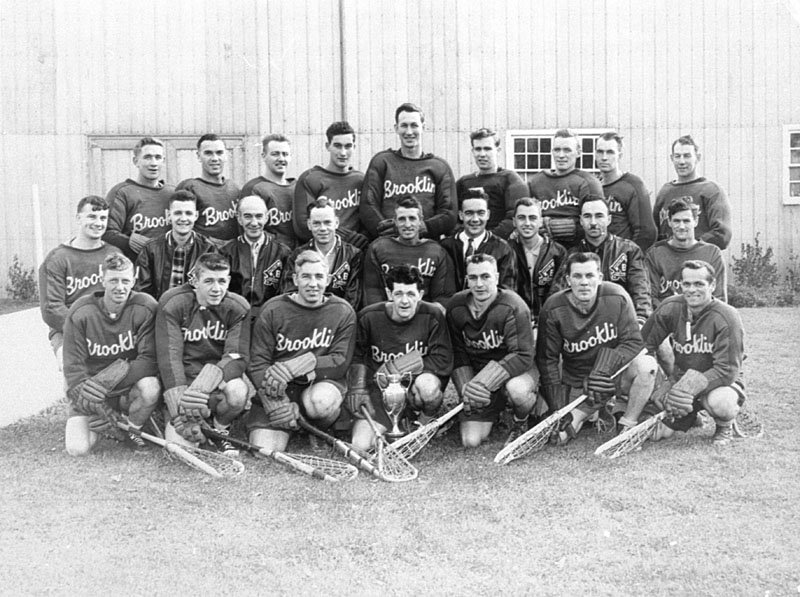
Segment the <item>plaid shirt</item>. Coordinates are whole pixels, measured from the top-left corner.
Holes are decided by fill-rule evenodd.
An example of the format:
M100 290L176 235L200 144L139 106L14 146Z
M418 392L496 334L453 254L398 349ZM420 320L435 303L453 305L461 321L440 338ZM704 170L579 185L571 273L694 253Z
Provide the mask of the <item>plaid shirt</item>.
M168 244L172 247L174 247L171 265L170 285L169 288L175 288L185 283L186 279L185 264L186 266L186 255L189 248L193 245L196 233L192 232L187 242L182 245L178 245L174 240L172 235L172 231L167 232Z

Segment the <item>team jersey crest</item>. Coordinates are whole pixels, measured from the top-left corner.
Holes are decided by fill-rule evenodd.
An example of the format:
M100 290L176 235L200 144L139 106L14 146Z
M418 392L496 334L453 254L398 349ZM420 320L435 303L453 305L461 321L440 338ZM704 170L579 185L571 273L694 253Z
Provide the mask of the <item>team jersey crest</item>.
M278 287L282 273L282 263L278 258L263 271L263 285L266 287Z
M330 286L334 289L344 289L346 286L350 276L350 267L349 263L345 262L331 274L331 281Z
M628 260L627 255L623 253L617 257L617 259L609 266L609 274L611 282L618 282L625 281L627 276Z
M540 269L538 275L538 284L543 285L550 284L554 278L555 272L555 266L554 259L550 258Z

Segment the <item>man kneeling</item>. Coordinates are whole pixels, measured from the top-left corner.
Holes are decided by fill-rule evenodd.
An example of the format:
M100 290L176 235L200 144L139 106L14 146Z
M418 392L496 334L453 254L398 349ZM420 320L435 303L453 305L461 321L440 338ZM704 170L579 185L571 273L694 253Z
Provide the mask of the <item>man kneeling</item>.
M126 422L131 429L128 440L135 449L145 448L144 440L136 433L148 419L157 406L160 394L154 346L154 326L157 304L149 295L132 291L135 280L133 263L126 257L117 253L106 256L102 268L102 282L104 290L81 298L70 309L64 327L64 370L70 403L65 432L66 451L73 456L88 454L101 431L120 437L117 421Z
M329 281L328 265L325 257L316 251L303 251L296 257L293 278L297 291L271 298L261 310L254 324L249 375L258 389L257 397L246 421L251 443L271 450L284 451L301 414L320 427L327 428L338 418L345 391L347 370L353 353L356 322L355 312L344 299L324 293Z

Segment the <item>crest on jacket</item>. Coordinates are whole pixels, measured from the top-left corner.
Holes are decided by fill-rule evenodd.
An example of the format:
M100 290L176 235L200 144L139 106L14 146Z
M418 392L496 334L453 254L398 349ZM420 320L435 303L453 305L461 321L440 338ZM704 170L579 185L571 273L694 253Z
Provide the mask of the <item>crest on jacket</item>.
M627 272L628 260L627 255L623 253L616 258L609 268L610 281L615 282L624 282L627 277Z
M266 287L278 287L282 273L282 263L280 259L276 259L273 263L268 266L263 272L263 285Z
M350 276L350 264L344 261L336 270L332 272L330 286L332 289L341 290L345 289Z

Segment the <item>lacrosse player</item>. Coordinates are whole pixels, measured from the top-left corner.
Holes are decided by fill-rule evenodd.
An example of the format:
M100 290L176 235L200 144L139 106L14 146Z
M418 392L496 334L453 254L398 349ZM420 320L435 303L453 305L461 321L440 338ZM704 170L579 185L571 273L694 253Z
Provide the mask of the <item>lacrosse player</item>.
M575 437L588 417L603 407L616 395L628 395L629 400L620 424L624 428L637 424L642 409L653 390L657 366L655 359L647 355L637 356L644 344L630 297L619 285L603 281L600 258L594 253L572 253L565 262L569 288L552 295L545 303L540 314L536 358L541 376L541 390L551 411L556 411L584 393L589 398L564 418L559 433L552 439L561 446ZM613 375L630 361L628 367L614 380Z
M289 248L276 239L274 235L265 231L264 226L267 216L267 207L263 198L257 195L250 195L239 200L237 207L237 219L243 231L241 235L222 246L220 252L227 257L231 266L231 281L228 290L244 297L251 305L251 323L264 303L281 292L280 285L286 259L290 253Z
M265 230L274 235L282 243L291 249L295 248L297 244L297 239L294 233L292 212L294 199L296 179L287 177L287 170L292 158L290 141L285 135L275 133L266 135L262 140L262 157L266 167L265 174L248 181L241 190L240 197L244 197L255 194L263 198L268 208Z
M293 212L294 231L299 241L306 242L312 238L313 232L308 225L308 206L315 200L325 198L335 210L335 214L339 221L337 232L341 239L361 250L366 250L369 240L362 233L359 210L361 188L365 175L352 167L352 160L355 147L355 131L349 123L341 121L332 123L326 131L327 141L324 146L331 156L327 167L316 166L304 172L298 177L295 190Z
M249 357L250 328L248 303L239 295L229 292L230 267L226 258L218 253L206 253L197 258L191 282L170 290L161 297L157 316L156 343L158 365L165 390L164 398L171 421L167 425L166 438L174 440L179 436L190 442L199 442L205 439L201 431L201 422L210 418L214 428L222 434L228 434L231 422L245 409L250 390L245 375ZM239 452L226 440L216 446L226 454L235 455Z
M103 198L93 195L82 198L78 203L77 214L78 230L76 236L49 252L39 269L40 308L43 320L49 327L49 340L56 357L59 369L63 366L62 352L64 323L70 307L80 298L102 289L102 264L108 255L118 253L118 249L105 243L101 240L106 229L108 217L108 205Z
M188 190L197 197L198 220L195 225L196 231L219 245L226 241L236 238L238 233L235 204L240 195L240 189L234 182L224 177L224 168L229 154L224 141L216 134L205 134L198 140L196 154L201 167L201 175L195 178L187 179L179 183L175 190Z
M158 299L169 289L179 287L188 281L189 273L200 255L214 250L214 245L204 236L193 230L198 217L196 196L189 191L181 190L173 193L169 203L169 220L172 228L163 235L148 241L136 260L138 272L137 290L145 292Z
M348 378L347 407L356 420L353 429L352 442L354 446L363 450L369 449L374 440L374 433L361 412L361 407L366 406L381 431L388 429L390 424L375 377L376 373L400 374L409 373L413 375L413 382L408 393L407 411L422 413L417 417L420 424L428 423L442 404L443 390L447 383L453 364L452 348L445 317L439 308L422 301L424 280L418 269L407 264L391 267L386 276L388 301L369 305L358 314L358 327L355 351Z
M394 237L384 236L374 241L367 250L364 260L364 273L363 282L364 306L384 301L387 286L384 275L393 266L407 264L417 267L423 276L425 300L445 305L455 291L455 284L453 274L453 266L445 250L434 239L421 239L422 211L419 201L414 197L403 197L398 200L394 212L394 221L398 236Z
M154 331L157 303L150 295L132 291L135 280L133 263L118 252L105 257L102 269L102 290L85 296L75 302L70 309L64 325L64 372L70 405L65 431L66 452L73 456L88 455L101 431L117 432L116 422L123 419L121 413L128 413L127 423L133 431L140 429L157 407L160 395L160 387L157 377ZM144 440L134 432L128 433L133 448L140 449L146 448Z
M685 431L692 426L700 409L705 409L717 424L713 439L714 445L724 446L732 440L732 423L746 398L742 366L744 355L744 331L738 311L714 297L716 273L709 263L697 260L685 261L681 273L682 294L666 298L641 330L648 350L653 354L665 339L669 340L674 357L674 369L669 381L679 381L691 368L705 376L704 389L698 392L670 389L662 406L673 416L664 423L669 429ZM668 429L666 435L672 435Z
M273 298L264 305L254 325L249 374L259 391L246 421L251 443L272 450L284 451L301 414L320 427L327 428L338 418L346 387L346 375L354 351L356 316L351 306L344 300L324 293L329 278L328 265L324 257L316 251L304 251L298 255L294 265L294 282L298 291Z
M731 208L725 192L718 184L697 175L697 167L701 158L699 147L690 135L685 135L673 142L670 158L677 174L677 179L664 185L657 195L653 211L654 219L658 227L658 240L667 239L670 233L668 208L672 200L679 197L698 206L700 211L696 232L700 240L716 245L722 250L726 249L732 237L731 218Z
M650 193L640 178L629 172L623 173L619 164L623 151L623 139L617 132L605 132L596 139L595 162L600 174L603 191L608 203L610 214L609 232L619 237L634 241L644 254L656 239L656 228L653 220L650 201Z
M467 259L467 289L454 295L447 312L447 321L453 345L454 357L453 383L464 405L464 413L461 419L461 443L467 448L477 447L488 438L494 422L509 401L514 413L514 422L507 443L511 442L528 429L528 416L535 407L538 375L533 359L534 348L529 309L518 295L511 290L498 288L499 278L496 261L491 255L477 254Z
M103 239L116 247L134 262L148 239L156 238L164 234L169 228L168 212L169 200L175 189L161 179L165 156L164 143L159 139L152 137L144 137L133 147L133 162L138 172L135 180L129 178L113 187L105 197L109 207L108 227Z
M593 175L575 167L581 155L581 140L575 133L567 129L559 129L552 139L551 154L555 168L551 170L544 170L532 176L528 182L530 196L540 200L542 204L542 212L545 230L550 238L570 248L576 244L581 237L579 224L580 208L580 200L589 195L603 195L601 184Z
M726 269L720 249L715 245L696 239L695 232L699 219L699 208L696 204L687 202L684 198L676 198L668 205L668 219L672 237L657 242L646 254L645 263L648 273L654 307L658 307L663 300L681 292L683 262L691 260L700 260L710 263L716 272L714 296L727 303L727 282Z
M527 195L528 191L527 186L516 172L498 166L498 156L500 141L497 133L487 128L480 128L470 134L470 138L473 158L478 169L476 172L461 177L456 184L457 197L461 198L467 196L467 191L473 189L482 191L486 194L488 203L488 221L485 228L506 241L514 228L512 218L516 200Z
M514 213L514 227L516 234L509 242L516 259L517 283L514 289L530 308L535 342L538 325L538 316L542 306L554 286L556 275L566 259L566 250L562 245L548 237L540 234L542 222L540 201L524 196L516 201Z
M422 141L425 118L420 108L410 103L405 103L396 108L394 129L399 138L401 146L398 150L387 149L378 153L372 158L365 174L361 197L360 214L362 224L371 238L396 235L395 210L399 198L413 195L417 197L421 206L420 236L424 238L437 239L450 233L455 224L455 202L456 192L455 181L451 168L444 159L423 152Z
M312 234L312 240L296 249L287 259L282 282L282 292L293 292L297 290L294 280L294 262L300 253L307 250L316 251L325 258L329 273L329 284L326 291L347 301L356 310L361 301L361 285L363 254L359 249L345 241L338 234L340 222L333 205L329 199L323 197L312 201L305 209L307 213L306 223Z
M489 254L496 258L500 277L500 286L513 290L516 285L516 261L513 253L507 242L487 229L490 214L489 207L489 197L483 189L466 189L463 195L459 195L459 218L463 225L463 229L455 234L442 240L441 245L447 252L454 266L456 286L460 289L467 289L465 259L476 253Z

